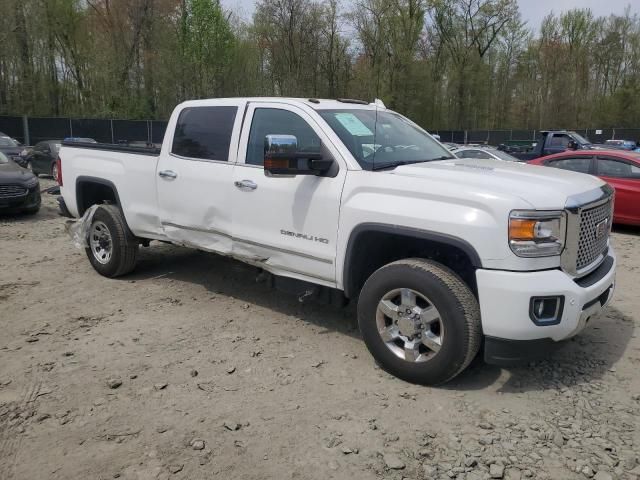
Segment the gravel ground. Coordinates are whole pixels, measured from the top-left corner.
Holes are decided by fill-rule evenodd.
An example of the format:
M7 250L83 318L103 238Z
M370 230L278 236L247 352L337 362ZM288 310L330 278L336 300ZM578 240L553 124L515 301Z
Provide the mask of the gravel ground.
M353 310L306 303L256 282L256 271L232 260L162 244L143 250L136 273L114 281L96 275L83 253L73 247L64 230L64 219L58 216L54 197L45 194L43 208L38 215L0 218L0 479L206 479L210 478L347 479L467 479L635 479L640 477L640 341L636 336L640 307L636 282L640 281L640 230L617 230L612 237L620 258L616 297L608 310L550 360L506 371L476 361L466 373L444 388L419 387L399 381L377 368L358 335Z

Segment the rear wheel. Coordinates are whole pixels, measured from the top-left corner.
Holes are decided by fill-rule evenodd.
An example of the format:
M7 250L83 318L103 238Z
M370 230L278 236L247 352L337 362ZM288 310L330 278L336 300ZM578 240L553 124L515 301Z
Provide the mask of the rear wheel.
M58 169L57 162L53 162L51 166L51 175L55 181L58 177Z
M478 303L470 289L456 274L443 265L423 259L406 259L389 264L374 272L364 285L358 304L358 321L365 343L373 356L386 371L402 379L413 383L435 385L449 381L465 369L477 354L481 343L481 327Z
M127 274L135 268L138 249L138 242L126 225L119 209L113 205L102 205L96 209L88 233L86 253L92 265L97 272L104 276L112 278Z

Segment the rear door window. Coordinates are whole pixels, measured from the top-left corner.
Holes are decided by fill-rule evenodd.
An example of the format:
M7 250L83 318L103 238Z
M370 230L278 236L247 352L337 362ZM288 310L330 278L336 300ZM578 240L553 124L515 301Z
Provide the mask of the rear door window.
M592 172L591 167L592 161L592 157L578 157L576 158L567 158L549 161L545 163L545 165L566 170L582 173L586 173L588 174Z
M598 175L616 178L635 178L640 179L640 167L624 161L610 158L599 158L597 163Z
M171 152L182 157L205 160L228 161L231 138L238 107L234 106L213 106L209 107L200 107L186 108L181 112L177 123Z

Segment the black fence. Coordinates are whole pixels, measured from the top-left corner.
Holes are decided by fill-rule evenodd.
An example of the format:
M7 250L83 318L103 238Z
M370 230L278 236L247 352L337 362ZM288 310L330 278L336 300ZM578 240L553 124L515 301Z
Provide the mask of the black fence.
M167 121L125 120L93 119L81 119L50 117L34 117L0 116L0 132L12 137L25 144L35 145L39 141L61 139L72 137L91 138L102 143L128 143L132 142L161 143L167 126Z
M50 117L0 116L0 131L24 143L33 145L40 141L77 137L92 138L99 142L108 143L120 143L141 142L158 144L162 142L167 125L167 121L135 120L81 119ZM535 140L539 132L535 130L429 130L441 136L441 141L461 144L474 143L491 145L510 144L521 142L531 142ZM576 132L586 137L593 143L601 143L610 139L618 139L640 141L640 128L610 128L606 129L575 129Z

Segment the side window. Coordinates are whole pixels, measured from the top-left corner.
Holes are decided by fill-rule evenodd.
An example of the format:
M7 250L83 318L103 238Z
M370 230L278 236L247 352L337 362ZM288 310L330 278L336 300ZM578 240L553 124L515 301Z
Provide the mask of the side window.
M298 141L298 150L307 153L319 153L321 148L321 140L309 124L298 115L292 112L285 110L270 108L257 108L254 113L249 136L245 163L252 165L263 165L264 161L264 152L265 136L271 134L294 135Z
M592 157L582 157L580 158L569 158L549 161L544 165L548 166L582 173L590 173Z
M568 136L564 135L554 135L551 139L548 146L550 148L559 148L566 149L568 146L570 140Z
M636 178L640 179L640 167L625 162L612 159L598 159L598 174L604 176L622 178Z
M177 123L172 146L172 153L180 156L199 159L224 161L228 161L230 142L237 110L236 106L218 106L214 107L202 107L186 108L181 112Z

